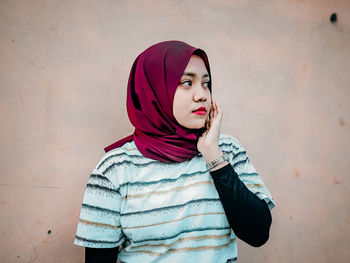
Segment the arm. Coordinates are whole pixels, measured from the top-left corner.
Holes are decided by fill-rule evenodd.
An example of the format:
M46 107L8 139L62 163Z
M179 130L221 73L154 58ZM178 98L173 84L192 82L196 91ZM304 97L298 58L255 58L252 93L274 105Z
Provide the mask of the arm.
M85 247L85 263L116 263L118 254L118 247L114 248L95 248Z
M237 236L242 240L255 247L263 245L269 239L269 232L272 220L270 210L267 205L266 202L260 199L246 187L242 181L238 177L238 176L230 164L227 165L217 170L211 172L212 177L225 211L228 220L231 227Z
M230 226L238 237L253 246L261 246L269 239L269 231L272 219L270 211L265 201L261 200L250 191L238 177L232 166L226 161L211 169L210 172L222 203ZM202 154L206 162L209 163L219 157L223 154L219 146L219 139L221 123L223 115L222 110L218 103L213 101L209 119L206 124L206 130L198 140L197 148Z
M74 243L85 248L85 263L97 263L102 262L111 263L115 263L117 258L119 245L123 243L125 239L125 237L121 229L120 220L120 208L122 200L122 197L119 190L119 186L111 182L106 173L103 173L95 168L91 174L85 191L79 218L76 235Z

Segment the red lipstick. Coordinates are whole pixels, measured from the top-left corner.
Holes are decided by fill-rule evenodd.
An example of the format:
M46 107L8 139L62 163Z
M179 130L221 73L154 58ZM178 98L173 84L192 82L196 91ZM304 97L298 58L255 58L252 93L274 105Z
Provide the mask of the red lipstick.
M205 107L201 107L191 112L195 113L194 114L202 115L206 115L207 112Z

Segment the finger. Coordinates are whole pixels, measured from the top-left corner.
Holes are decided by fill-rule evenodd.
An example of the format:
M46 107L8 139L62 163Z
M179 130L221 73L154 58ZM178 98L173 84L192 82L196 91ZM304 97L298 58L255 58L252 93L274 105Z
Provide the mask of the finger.
M214 109L213 100L211 104L210 115L209 113L210 117L210 118L211 123L214 117Z
M223 117L223 111L221 106L219 102L216 103L218 115L218 119L221 121Z
M218 111L218 113L222 113L222 108L219 102L216 102L216 106Z
M215 100L214 105L214 116L216 119L218 112L217 103Z
M214 102L212 102L211 111L211 117L214 118L215 110Z
M215 110L213 106L211 109L210 116L211 120L214 118Z

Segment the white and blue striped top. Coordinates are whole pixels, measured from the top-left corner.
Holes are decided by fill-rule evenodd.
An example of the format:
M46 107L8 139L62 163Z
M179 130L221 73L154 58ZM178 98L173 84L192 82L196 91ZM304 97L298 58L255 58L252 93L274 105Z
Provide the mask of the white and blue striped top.
M75 241L76 245L98 248L109 248L121 245L118 257L121 262L237 262L237 249L236 236L230 227L213 181L203 158L200 154L185 162L168 164L144 157L138 150L133 141L105 154L93 171L88 182L83 201ZM274 202L268 190L250 162L244 149L235 138L227 135L221 135L219 143L221 149L229 155L230 162L239 177L247 187L261 199L265 200L271 210L274 206Z

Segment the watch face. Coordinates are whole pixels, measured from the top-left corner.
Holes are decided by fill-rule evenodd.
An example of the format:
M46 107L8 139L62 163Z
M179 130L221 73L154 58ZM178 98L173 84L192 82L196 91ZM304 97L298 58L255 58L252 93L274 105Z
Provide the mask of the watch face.
M226 154L224 154L215 160L211 162L206 164L206 165L209 170L214 167L224 162L224 161L228 161L229 159L228 155Z

